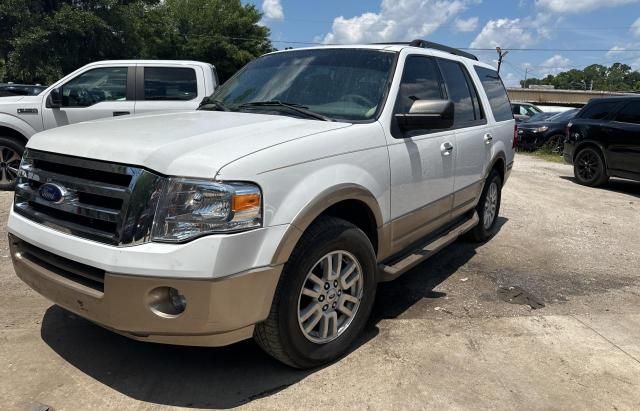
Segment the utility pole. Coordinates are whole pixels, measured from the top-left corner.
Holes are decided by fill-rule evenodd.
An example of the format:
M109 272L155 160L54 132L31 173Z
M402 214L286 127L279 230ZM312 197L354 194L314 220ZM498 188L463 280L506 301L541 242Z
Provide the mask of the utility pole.
M527 88L526 82L528 77L528 67L525 67L525 74L524 79L523 88Z
M503 59L509 52L510 51L503 51L500 47L496 47L496 52L497 50L499 57L498 62L498 66L497 70L499 74L500 72L500 71Z

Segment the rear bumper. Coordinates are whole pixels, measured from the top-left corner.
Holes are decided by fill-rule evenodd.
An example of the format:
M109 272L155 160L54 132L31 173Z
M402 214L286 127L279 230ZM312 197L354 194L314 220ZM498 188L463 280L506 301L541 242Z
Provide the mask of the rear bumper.
M75 280L78 276L74 272L82 277L81 266L73 265L66 273L64 260L51 260L39 258L38 249L15 236L9 235L10 250L16 274L28 285L48 299L66 309L97 324L134 339L153 342L184 345L217 346L226 345L252 337L254 325L267 317L283 265L249 270L235 275L218 279L188 279L135 276L103 272L103 286L97 287ZM186 299L186 309L179 316L168 316L153 310L150 305L150 292L159 287L171 287L177 289ZM88 274L95 276L95 271Z
M575 149L575 145L571 142L565 140L563 153L563 157L564 161L568 164L573 165L573 161Z

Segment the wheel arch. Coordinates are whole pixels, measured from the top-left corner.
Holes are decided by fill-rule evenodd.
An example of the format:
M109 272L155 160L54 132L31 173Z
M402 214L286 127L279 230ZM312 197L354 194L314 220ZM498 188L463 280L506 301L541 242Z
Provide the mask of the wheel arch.
M374 195L364 187L354 184L342 184L336 187L329 188L318 195L303 208L294 219L287 230L277 249L272 261L273 264L282 264L286 262L304 233L315 221L324 216L331 216L341 218L355 225L365 233L372 243L377 255L385 237L382 230L383 220L381 209Z
M25 136L24 132L18 130L14 128L8 126L0 122L0 137L7 137L12 138L26 145L28 141L28 137Z
M582 141L578 144L576 146L574 150L573 155L572 161L575 162L575 160L580 151L586 148L593 148L597 150L600 154L604 162L605 172L608 172L608 161L605 148L601 144L596 141L592 140L585 140L587 141Z

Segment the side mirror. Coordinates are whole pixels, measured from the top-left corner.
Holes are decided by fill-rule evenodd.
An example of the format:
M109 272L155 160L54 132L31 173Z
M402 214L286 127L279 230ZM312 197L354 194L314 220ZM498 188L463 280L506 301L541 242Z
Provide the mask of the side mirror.
M440 130L452 128L454 121L454 105L452 101L448 100L415 100L411 107L409 113L405 114L396 114L395 117L400 128L404 131L417 130L421 129L430 130Z
M49 108L58 108L62 107L62 92L61 88L56 88L52 90L47 98L46 107Z

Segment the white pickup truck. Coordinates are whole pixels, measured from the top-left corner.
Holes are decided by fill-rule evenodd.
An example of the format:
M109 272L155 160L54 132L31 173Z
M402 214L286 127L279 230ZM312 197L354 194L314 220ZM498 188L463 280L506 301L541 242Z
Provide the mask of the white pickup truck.
M8 223L10 252L17 275L38 292L69 311L133 339L160 343L219 346L254 337L269 354L292 367L315 367L345 354L368 322L378 282L393 280L465 234L475 241L486 241L497 231L502 189L513 166L515 124L506 91L495 69L458 50L419 40L409 44L338 46L283 51L266 55L250 63L209 97L198 111L154 114L82 123L37 134L29 143L22 162Z
M195 110L203 98L212 94L218 83L216 71L211 64L193 61L153 60L116 60L91 63L66 76L35 96L0 97L0 190L12 189L24 147L33 134L48 129L94 119L163 110Z

